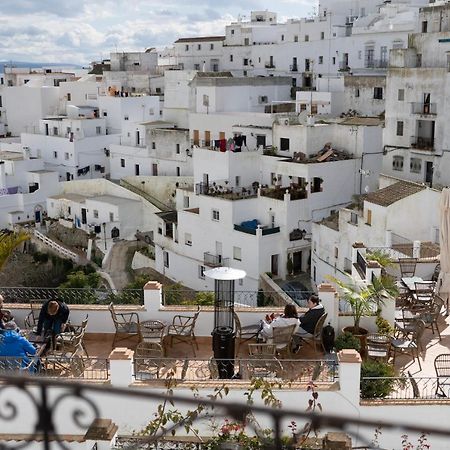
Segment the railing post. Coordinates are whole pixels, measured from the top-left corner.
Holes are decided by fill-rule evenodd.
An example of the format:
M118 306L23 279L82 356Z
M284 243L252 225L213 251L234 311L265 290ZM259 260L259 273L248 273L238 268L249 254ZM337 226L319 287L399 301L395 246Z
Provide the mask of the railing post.
M323 283L318 286L318 294L322 304L325 308L325 312L328 314L327 319L331 326L335 329L336 335L338 334L339 318L339 298L336 290L331 284Z
M422 241L416 240L414 241L413 242L413 258L420 258L421 242Z
M152 312L154 313L158 312L162 305L162 284L156 281L148 281L143 288L144 292L144 307L148 313L149 317L153 317Z
M345 349L338 352L339 372L339 377L340 391L343 397L356 406L358 406L360 401L360 391L361 369L361 356L355 349Z
M116 386L124 387L128 387L133 381L133 362L134 352L127 348L123 348L120 347L113 349L109 356L110 362L110 373L111 385Z
M84 437L85 438L86 450L110 450L114 447L117 434L118 427L111 419L107 419L95 418Z

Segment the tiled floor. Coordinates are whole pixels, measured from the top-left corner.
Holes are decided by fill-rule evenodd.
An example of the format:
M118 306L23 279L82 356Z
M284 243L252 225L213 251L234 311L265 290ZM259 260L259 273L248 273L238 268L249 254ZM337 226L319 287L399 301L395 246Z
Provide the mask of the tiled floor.
M420 371L417 361L413 362L411 357L406 355L398 355L395 362L395 367L398 372L409 372L413 375L421 377L431 377L435 376L434 365L434 360L437 355L444 353L450 353L450 317L441 316L439 323L442 339L439 340L437 334L433 335L430 330L426 329L422 339L423 349L421 353L421 358L422 370ZM196 352L196 357L189 344L183 343L178 343L173 346L168 348L167 357L172 358L209 359L212 355L212 348L211 337L197 337L199 348ZM85 340L87 347L90 356L95 356L101 358L107 358L112 349L113 334L87 334ZM295 357L295 359L317 359L324 356L323 354L315 355L314 351L309 345L305 345ZM137 342L137 338L129 338L117 342L116 347L127 347L132 349L136 348ZM239 356L244 359L247 354L246 343L239 349Z

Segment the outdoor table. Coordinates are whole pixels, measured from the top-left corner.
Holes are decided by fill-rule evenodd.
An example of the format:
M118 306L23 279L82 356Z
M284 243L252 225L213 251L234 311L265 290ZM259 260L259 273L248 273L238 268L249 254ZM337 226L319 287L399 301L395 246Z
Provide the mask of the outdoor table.
M141 337L143 341L152 342L162 343L163 338L167 325L166 323L161 321L155 320L149 320L145 321L141 321L139 325L140 327L140 331Z
M416 288L415 287L415 283L421 283L425 281L420 277L415 276L413 277L405 277L401 278L401 281L404 286L411 292L414 292Z
M36 347L37 351L36 356L44 356L44 355L48 349L49 339L49 337L47 337L37 334L32 331L22 331L23 336L32 344Z

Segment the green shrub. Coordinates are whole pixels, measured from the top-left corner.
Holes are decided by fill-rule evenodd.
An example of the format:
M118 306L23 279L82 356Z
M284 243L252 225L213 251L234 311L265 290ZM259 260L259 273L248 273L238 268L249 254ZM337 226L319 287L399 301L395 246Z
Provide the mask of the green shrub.
M180 305L182 300L183 292L184 288L185 289L181 283L175 283L175 284L164 287L164 304L167 305Z
M270 295L268 296L265 295L262 289L259 289L257 295L257 306L260 307L272 306L274 305L274 301L272 297Z
M394 378L395 374L394 367L390 364L381 362L368 360L361 365L361 398L385 398L391 393L395 386L397 380ZM364 380L366 377L374 377L379 379Z
M208 292L204 291L202 292L197 292L196 295L195 300L195 304L203 306L212 306L214 305L215 295L213 292Z
M361 344L359 338L354 336L353 334L349 332L345 332L337 337L335 341L335 347L336 351L339 351L343 349L354 349L358 351L360 350Z
M49 255L47 253L35 252L33 255L33 260L36 262L43 263L47 263L49 259Z
M379 334L384 334L382 335L390 336L394 333L394 329L390 323L385 319L379 315L378 315L376 320L376 324L377 328Z

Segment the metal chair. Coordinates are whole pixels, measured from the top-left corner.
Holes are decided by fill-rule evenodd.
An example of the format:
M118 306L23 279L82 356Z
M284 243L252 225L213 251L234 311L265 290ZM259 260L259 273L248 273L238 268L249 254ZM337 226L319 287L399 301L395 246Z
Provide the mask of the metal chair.
M425 327L425 323L421 320L416 320L414 326L414 328L411 334L411 338L402 338L392 339L391 344L391 350L393 353L393 364L395 364L395 360L397 352L407 354L413 357L413 359L417 358L420 370L422 370L420 360L419 347L420 349L420 341L422 337Z
M252 339L257 338L261 329L261 325L260 323L243 326L242 325L238 315L234 310L233 312L233 316L236 336L239 340L238 348L237 349L237 353L239 353L240 346L244 343Z
M160 376L160 370L164 367L164 363L162 359L164 356L164 351L161 344L154 342L143 341L137 345L134 356L134 368L135 376L140 379L159 378Z
M42 359L46 372L54 372L58 374L64 373L70 376L77 377L83 377L86 366L85 364L85 360L82 355L83 350L81 342L83 336L79 335L69 344L62 344L60 348L56 350L52 350Z
M425 282L415 282L415 290L412 294L412 298L413 306L418 306L422 305L431 304L434 296L435 284L434 282L429 282L423 281Z
M433 299L433 303L427 308L424 311L420 312L418 318L424 321L426 328L431 329L434 336L435 328L441 341L440 329L439 331L438 321L441 311L445 303L444 301L439 295L435 294Z
M383 362L387 362L389 360L391 341L390 337L385 335L377 334L369 334L366 338L366 355L369 359L378 360Z
M274 344L276 348L276 354L281 356L285 351L288 357L292 357L292 344L294 332L297 327L296 325L287 325L289 326L276 327L272 327L272 331L273 335L268 341L269 344Z
M194 331L197 318L198 318L200 312L199 310L192 316L177 315L173 317L172 324L168 326L166 338L169 340L171 348L174 344L174 341L183 342L189 343L193 350L195 357L195 346L198 350L198 345Z
M328 314L324 313L317 322L315 326L314 333L311 335L301 336L303 335L298 334L295 336L300 336L301 340L302 341L313 346L315 354L317 352L317 347L320 343L323 351L325 351L323 344L322 335L323 328Z
M398 261L399 261L399 265L401 276L402 278L407 277L414 277L418 259L416 258L399 258Z
M139 341L141 340L140 331L140 323L138 314L134 312L128 313L116 313L113 303L111 302L108 308L111 314L112 319L115 327L115 333L112 345L113 349L114 348L116 341L125 339L131 336L137 336ZM124 333L127 336L120 338L119 336Z
M450 389L450 354L440 354L435 358L434 362L434 366L437 379L436 395L442 397L447 397ZM448 390L446 395L445 389Z
M42 300L31 300L30 303L30 308L31 310L26 317L24 321L25 329L32 330L33 330L33 328L37 326L41 309L42 307Z

